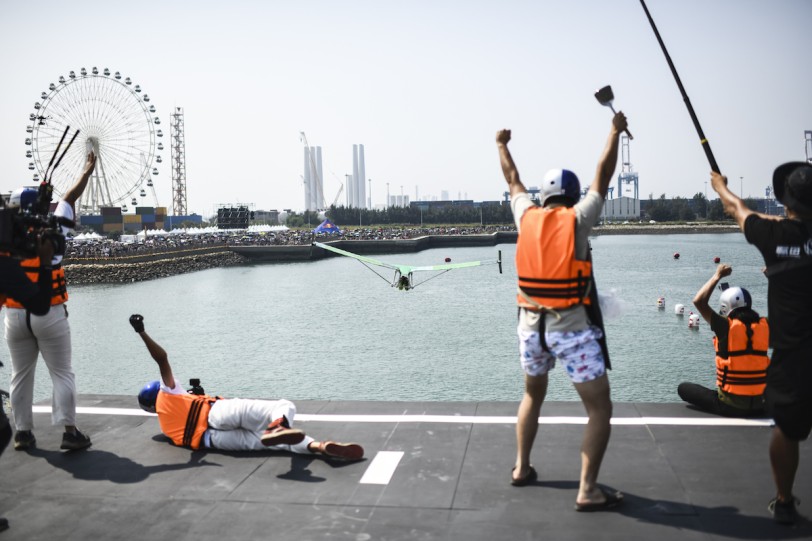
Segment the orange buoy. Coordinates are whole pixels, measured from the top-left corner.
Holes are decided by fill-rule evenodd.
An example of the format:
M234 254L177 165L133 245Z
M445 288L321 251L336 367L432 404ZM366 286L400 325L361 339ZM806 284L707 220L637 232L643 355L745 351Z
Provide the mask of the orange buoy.
M451 262L451 258L450 257L446 257L445 260L446 263L450 263Z
M715 257L713 261L717 264L721 262L720 257L716 256L718 257Z
M674 260L679 259L680 255L678 252L675 252L673 256Z

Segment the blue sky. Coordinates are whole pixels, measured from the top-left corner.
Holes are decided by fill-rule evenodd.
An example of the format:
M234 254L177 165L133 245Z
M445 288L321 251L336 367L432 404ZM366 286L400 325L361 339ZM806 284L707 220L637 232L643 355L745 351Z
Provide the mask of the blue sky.
M687 196L706 191L709 167L682 99L638 0L438 1L387 2L362 0L290 2L242 0L223 2L137 1L14 2L2 0L0 72L4 74L0 103L0 161L4 169L0 188L4 193L30 180L24 142L28 116L43 89L71 70L107 67L133 79L148 92L167 133L172 108L185 108L188 211L208 215L220 204L247 203L258 209L303 208L301 131L323 149L325 198L332 201L345 174L352 172L352 144L363 143L374 205L383 203L389 182L389 193L439 197L441 191L475 200L498 200L505 189L493 137L499 128L513 129L512 151L526 186L535 184L549 168L566 167L576 172L584 185L591 181L612 117L592 96L597 87L612 84L616 108L626 112L634 138L630 145L631 167L640 174L640 196ZM729 176L735 192L762 197L776 164L805 158L804 130L812 129L811 2L804 0L648 0L647 4L667 46L722 171ZM155 185L160 204L171 207L169 153L166 149Z

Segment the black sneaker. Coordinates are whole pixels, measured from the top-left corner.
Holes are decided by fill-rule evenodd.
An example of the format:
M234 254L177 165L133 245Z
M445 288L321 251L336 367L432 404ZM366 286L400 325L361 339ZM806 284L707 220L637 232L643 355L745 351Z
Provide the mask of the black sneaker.
M64 432L62 442L60 448L64 450L80 450L85 449L91 446L91 441L89 437L85 435L77 429L76 429L75 433Z
M798 499L793 497L789 502L781 502L775 497L768 505L768 509L773 516L775 522L790 525L795 524L798 518L798 513L795 507L800 503Z
M14 441L14 449L20 451L31 449L36 447L36 440L31 430L23 430L15 432Z

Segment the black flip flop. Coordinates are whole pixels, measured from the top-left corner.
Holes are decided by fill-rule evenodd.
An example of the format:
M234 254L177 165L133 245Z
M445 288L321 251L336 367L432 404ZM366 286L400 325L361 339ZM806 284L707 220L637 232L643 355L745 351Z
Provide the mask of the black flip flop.
M524 486L536 481L538 477L536 470L531 466L529 466L527 475L520 479L515 479L511 478L511 485L519 487ZM515 467L511 470L514 471Z
M623 494L617 491L610 493L601 488L601 490L605 497L604 502L595 503L575 504L575 510L579 512L593 512L610 510L620 505L623 501Z

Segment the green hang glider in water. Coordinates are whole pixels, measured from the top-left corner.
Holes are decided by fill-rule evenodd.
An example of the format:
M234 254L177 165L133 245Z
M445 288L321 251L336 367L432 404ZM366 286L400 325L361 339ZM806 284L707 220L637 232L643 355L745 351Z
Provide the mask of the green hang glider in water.
M314 246L357 260L381 278L388 282L389 280L373 269L371 266L384 267L395 271L394 278L391 283L392 287L407 291L416 287L439 275L454 269L473 267L489 264L497 264L500 275L502 271L501 249L498 253L498 259L490 260L455 263L448 263L430 266L416 266L402 265L389 263L343 250L320 242L313 242ZM413 283L413 272L432 271L438 273L418 283Z

